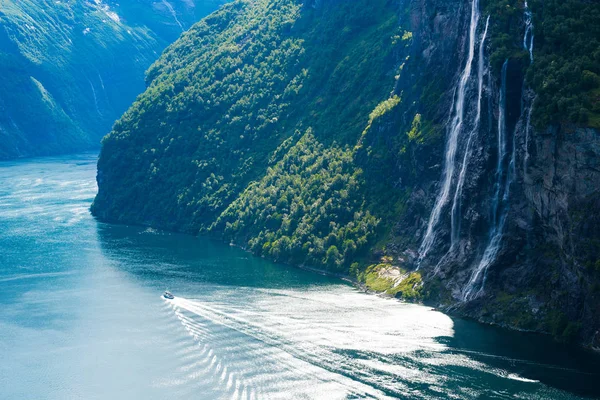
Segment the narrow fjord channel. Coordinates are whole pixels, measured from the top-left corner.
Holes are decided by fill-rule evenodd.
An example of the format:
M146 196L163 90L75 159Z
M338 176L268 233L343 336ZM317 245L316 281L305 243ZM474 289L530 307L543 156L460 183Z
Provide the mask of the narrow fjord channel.
M81 399L184 398L188 399L399 398L476 398L569 399L600 396L600 360L596 356L537 336L509 332L450 317L429 308L368 295L339 280L265 261L219 242L147 229L99 223L90 216L89 207L95 195L96 154L0 162L0 354L0 398ZM177 296L170 301L160 297L166 287Z

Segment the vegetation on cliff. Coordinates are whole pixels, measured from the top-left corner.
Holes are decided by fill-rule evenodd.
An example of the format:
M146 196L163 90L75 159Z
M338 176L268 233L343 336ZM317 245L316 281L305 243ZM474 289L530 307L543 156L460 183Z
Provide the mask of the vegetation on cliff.
M252 184L226 209L218 220L216 226L221 229L225 223L224 236L235 242L246 243L255 254L268 256L277 261L299 264L324 265L335 271L347 271L348 266L374 235L379 221L367 211L363 210L364 179L361 170L353 167L352 151L337 147L325 148L308 131L285 155L276 165L268 168L265 176L258 182Z
M224 7L192 28L149 69L147 76L148 89L116 124L112 133L105 138L99 166L100 193L93 206L93 213L115 221L134 221L187 232L211 231L259 254L281 261L325 266L338 271L348 269L350 262L374 236L379 221L370 211L365 197L364 176L354 159L359 139L380 117L400 102L400 98L389 96L394 84L393 44L402 45L410 38L397 26L398 18L391 1L379 0L375 4L364 1L316 6L288 0L266 1L237 1Z
M551 124L569 123L584 126L600 128L600 23L600 3L594 1L576 0L529 0L528 5L533 15L534 59L530 66L530 55L523 45L523 15L526 3L522 0L485 0L485 12L490 15L493 28L491 63L498 76L503 62L508 58L520 60L523 69L527 74L527 81L537 95L534 112L534 118L537 126L542 129Z
M596 1L574 0L533 0L531 6L534 12L534 20L536 24L535 63L528 73L528 77L538 97L535 106L538 110L538 125L543 126L548 124L569 121L584 126L600 127L600 23L600 3Z
M400 267L394 266L389 262L390 260L384 259L381 263L368 266L364 271L358 272L357 277L359 282L363 283L369 290L385 294L409 301L422 301L426 296L422 278L420 272L410 272Z

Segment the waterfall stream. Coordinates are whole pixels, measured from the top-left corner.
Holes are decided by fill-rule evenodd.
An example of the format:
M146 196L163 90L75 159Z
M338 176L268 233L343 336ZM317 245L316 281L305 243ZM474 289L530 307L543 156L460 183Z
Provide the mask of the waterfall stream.
M480 126L482 105L483 85L483 81L485 73L485 46L489 25L490 17L488 16L483 34L479 46L478 71L478 96L476 113L473 125L468 138L460 172L458 178L458 182L456 186L456 191L453 200L451 218L451 247L450 251L455 247L460 235L460 221L461 197L470 158L472 154L472 142L479 130Z
M445 161L442 177L442 185L429 219L427 229L420 247L418 263L419 267L422 261L428 254L436 238L436 233L435 229L440 219L443 209L447 203L451 193L453 180L456 168L456 157L459 141L459 135L463 126L465 114L465 104L467 88L469 82L471 78L473 62L475 54L476 34L478 23L480 18L479 5L479 0L472 0L469 34L469 44L467 60L463 71L458 82L455 100L451 112L453 116L450 125L446 148Z
M525 145L524 143L525 155L523 161L523 175L527 177L527 170L528 168L530 155L529 150L530 135L531 127L531 119L533 111L533 106L534 98L529 106L529 111L528 109L525 130Z
M166 0L162 0L162 3L166 6L168 10L171 14L173 18L176 23L180 28L183 33L185 30L182 24L177 17L176 11L175 10L171 4L167 1Z
M491 224L489 234L489 240L479 265L474 270L463 292L463 301L467 301L477 297L483 292L486 283L488 268L495 262L501 247L503 233L509 210L508 203L510 192L510 187L516 176L516 141L517 127L513 130L511 155L508 164L508 171L504 170L505 160L508 155L507 149L508 139L506 129L506 92L508 60L503 64L499 107L498 130L498 159L496 173L495 195L492 200ZM533 98L523 83L521 99L521 114L520 119L525 138L524 175L526 171L529 157L529 139L531 128L531 119L533 108ZM532 14L525 1L525 31L523 39L523 48L530 54L530 63L533 63L534 29L532 19Z
M502 73L500 93L498 125L496 180L494 194L491 205L491 219L488 243L486 247L482 258L477 267L473 271L469 280L463 291L463 300L468 301L478 296L484 288L488 268L494 262L499 251L503 232L503 228L507 217L507 213L504 209L504 203L508 198L510 184L513 174L509 171L505 171L505 161L508 154L507 147L506 122L506 81L508 65L508 60L506 60L502 68ZM511 159L509 163L509 169L514 167L514 163L515 151L513 142L513 147Z
M530 62L533 62L533 57L534 35L533 24L531 11L529 9L527 1L526 0L524 5L525 9L525 33L523 39L523 45L524 49L528 51L530 56Z
M524 108L528 108L527 117L525 123L525 154L523 164L523 173L526 177L530 155L529 150L529 146L531 126L531 118L533 110L533 105L535 101L535 97L527 96L524 91L523 99L524 103ZM523 39L523 48L529 52L530 58L530 65L532 64L534 59L533 55L534 43L534 28L531 11L529 10L527 0L525 3L525 25L526 27Z
M100 109L97 97L95 88L91 80L88 77L88 81L90 85L92 93L95 106L97 112L99 116L102 116L103 115Z
M485 47L490 19L488 15L484 29L478 42L477 31L480 17L479 0L472 0L467 53L466 62L456 86L448 132L444 164L439 192L429 218L426 231L419 249L418 268L431 250L435 242L438 232L437 227L447 204L452 199L450 218L451 226L450 235L451 243L446 256L455 250L460 240L462 197L470 161L473 151L473 143L480 130L484 81L486 73ZM507 79L509 63L508 59L503 63L498 108L497 133L497 159L493 194L490 204L490 221L485 249L462 292L462 301L473 300L483 292L489 267L495 262L500 251L503 234L509 210L508 203L511 185L516 176L516 143L517 127L511 127L509 131L507 120ZM524 130L526 152L524 165L527 165L532 102L527 90L523 89L521 99L522 105L519 119ZM525 31L523 39L523 47L529 54L532 63L534 36L532 14L525 2ZM469 104L469 93L475 84L472 80L477 77L477 90L476 105ZM477 42L478 43L477 75L473 74ZM434 274L437 274L445 257L443 257L435 268ZM473 107L475 112L469 112L469 107ZM461 163L459 167L457 157Z

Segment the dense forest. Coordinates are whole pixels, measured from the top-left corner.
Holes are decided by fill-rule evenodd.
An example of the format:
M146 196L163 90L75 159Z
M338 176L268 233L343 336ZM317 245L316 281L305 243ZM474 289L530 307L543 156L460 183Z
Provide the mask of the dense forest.
M551 124L569 123L600 128L600 28L598 22L600 18L600 8L597 2L574 0L561 1L557 0L529 0L528 5L533 13L534 56L529 54L518 39L522 32L522 16L525 3L521 0L511 0L495 1L487 0L485 10L493 16L494 34L491 61L495 69L499 72L502 64L507 57L519 60L526 71L528 80L538 96L534 113L536 125L541 129ZM533 60L530 66L530 56Z
M363 246L372 235L377 220L362 208L361 171L353 171L353 149L369 121L369 114L375 109L374 119L386 111L377 103L385 101L394 83L393 70L386 69L385 60L390 59L394 40L388 33L391 29L402 37L403 31L396 27L397 15L386 10L390 2L382 1L369 13L358 15L359 3L345 3L325 20L319 15L333 10L319 9L303 13L301 4L289 1L248 3L239 1L226 6L191 29L149 69L147 77L149 88L115 126L113 132L103 140L110 161L105 158L100 163L129 162L127 155L141 143L147 156L139 158L134 169L139 176L122 175L122 184L130 189L108 199L101 212L123 219L141 217L148 222L191 233L224 230L244 245L282 260L291 260L300 240L315 234L315 247L304 242L301 258L342 268L345 252L352 252ZM320 198L324 204L314 209L297 234L280 226L291 210L310 205ZM264 231L250 225L258 209L272 204L272 215L262 215L270 228ZM142 210L125 206L131 197L139 198L144 205ZM237 207L252 207L242 219L236 222ZM283 246L287 232L294 245ZM340 254L327 258L324 253L336 251ZM262 181L247 188L249 183L262 177ZM331 146L329 154L323 143Z

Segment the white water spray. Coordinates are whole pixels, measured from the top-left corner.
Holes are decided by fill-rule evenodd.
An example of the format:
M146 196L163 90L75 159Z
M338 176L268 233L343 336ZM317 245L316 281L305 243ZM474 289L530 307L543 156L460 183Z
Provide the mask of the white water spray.
M530 135L531 127L531 120L533 109L533 100L531 105L530 104L527 116L525 128L525 154L523 164L523 175L527 177L527 170L528 168L530 155L529 150Z
M173 7L168 1L164 0L162 0L162 2L167 8L171 14L174 20L178 25L180 28L183 33L185 30L183 26L177 17L176 11L175 11Z
M471 146L473 139L479 130L481 118L483 87L483 81L485 73L484 63L485 65L485 44L487 36L490 18L488 16L483 34L479 46L478 71L478 100L475 118L472 129L469 135L463 159L453 200L451 219L451 250L455 247L460 235L460 220L461 198L470 157L472 153Z
M511 156L509 162L509 167L504 179L504 161L507 156L506 117L506 78L508 63L508 59L503 65L499 109L498 132L498 160L496 174L497 178L495 194L492 203L492 221L489 241L479 265L473 272L469 281L463 291L463 301L471 300L477 297L483 292L486 282L488 269L495 261L500 250L504 227L508 216L508 203L510 192L510 187L516 175L516 127L513 132ZM525 117L525 143L524 174L526 172L529 156L528 150L533 106L531 99L527 97L527 92L523 88L521 118ZM530 63L533 63L534 33L534 28L532 20L532 14L528 7L529 3L525 2L525 31L523 39L523 47L530 54Z
M502 209L504 205L504 201L508 199L510 184L514 173L510 171L505 174L504 167L504 161L508 154L507 149L506 126L506 84L508 64L508 60L506 60L502 69L498 124L498 136L497 140L498 152L497 157L495 193L492 199L492 214L491 225L489 235L489 241L480 262L473 272L463 292L463 301L471 300L479 296L484 289L488 268L495 260L499 251L505 223L507 215ZM513 143L512 155L509 168L514 171L514 164L515 152Z
M530 58L530 64L533 63L534 57L533 58L534 40L534 27L532 18L532 14L528 7L528 3L525 1L525 27L526 27L523 39L523 48L529 52ZM526 176L530 156L529 151L529 146L531 126L531 118L533 110L533 103L536 101L530 97L527 99L524 94L524 100L529 101L529 108L527 115L525 129L525 154L523 164L523 170L524 176Z
M465 112L465 104L467 85L470 79L475 51L476 33L480 16L479 11L479 0L472 0L471 7L471 13L469 33L469 46L467 60L465 66L458 83L458 87L455 101L452 107L453 116L450 126L448 138L447 142L442 186L429 219L427 229L422 243L419 250L419 254L418 267L431 249L436 237L436 233L435 229L439 221L443 209L449 199L456 167L456 154L458 146L459 133L460 133L463 125Z
M102 116L103 115L101 111L100 110L98 101L95 88L93 84L89 78L88 77L88 81L90 85L92 91L95 107L98 114L98 115Z
M523 45L524 49L528 51L530 56L530 62L533 62L533 57L534 35L533 24L531 11L529 10L527 0L524 5L525 9L525 28L526 26L525 33L523 39Z

